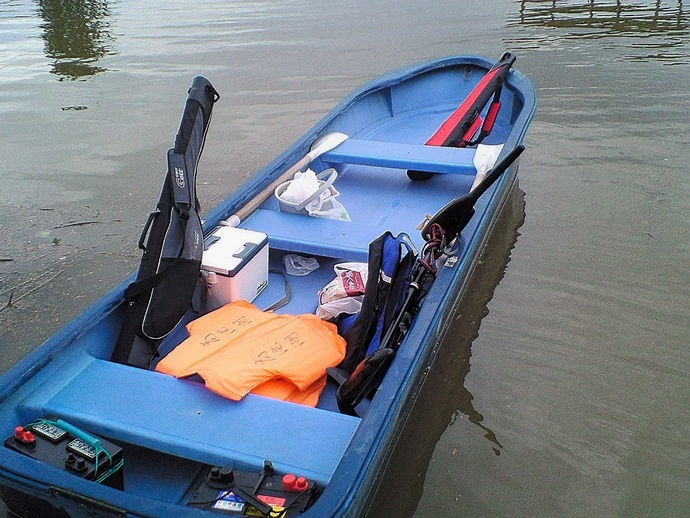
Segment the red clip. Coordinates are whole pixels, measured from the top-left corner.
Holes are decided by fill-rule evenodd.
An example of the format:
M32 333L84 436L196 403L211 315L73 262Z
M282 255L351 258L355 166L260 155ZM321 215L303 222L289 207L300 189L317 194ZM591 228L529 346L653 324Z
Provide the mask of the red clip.
M465 133L462 138L463 143L457 147L465 147L472 139L472 138L482 125L482 118L478 115L472 122L470 126Z
M491 131L499 112L501 105L500 101L494 101L490 106L488 111L484 122L482 128L482 132L488 135Z

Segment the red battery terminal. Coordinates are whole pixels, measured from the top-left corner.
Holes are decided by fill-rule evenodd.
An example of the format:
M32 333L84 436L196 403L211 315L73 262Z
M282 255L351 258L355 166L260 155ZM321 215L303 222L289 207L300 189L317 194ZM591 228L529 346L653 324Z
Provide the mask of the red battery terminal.
M282 479L283 486L283 490L288 491L292 491L294 487L295 483L297 479L295 475L290 473L289 474L285 474Z
M289 473L289 474L284 475L282 480L283 484L283 490L293 492L300 492L309 488L309 484L305 477L301 476L298 477L293 474Z
M299 478L298 476L293 487L293 491L300 491L300 492L305 490L308 489L308 483L305 477L301 476Z
M25 430L23 426L17 426L14 433L14 437L17 441L27 445L35 445L36 441L35 435L30 430Z

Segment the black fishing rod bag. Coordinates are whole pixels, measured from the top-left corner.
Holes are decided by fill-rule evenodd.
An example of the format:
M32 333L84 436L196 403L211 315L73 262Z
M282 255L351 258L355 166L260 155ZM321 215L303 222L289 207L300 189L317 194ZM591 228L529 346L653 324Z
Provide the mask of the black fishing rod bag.
M210 121L213 105L220 97L207 79L199 76L194 78L189 91L174 147L167 152L167 170L159 200L155 210L150 214L139 239L139 247L143 252L136 279L125 291L126 312L111 359L116 362L148 369L161 341L179 322L189 307L199 276L203 251L203 236L196 193L196 169Z

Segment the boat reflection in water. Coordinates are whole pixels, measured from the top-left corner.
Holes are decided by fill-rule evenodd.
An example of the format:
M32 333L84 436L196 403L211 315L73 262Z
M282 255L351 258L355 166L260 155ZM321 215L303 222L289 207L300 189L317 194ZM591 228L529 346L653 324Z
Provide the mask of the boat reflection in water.
M470 368L471 344L478 335L481 319L488 314L487 306L504 274L525 217L524 193L516 183L509 194L468 284L465 294L456 307L456 315L419 390L417 397L400 438L390 457L388 465L367 516L378 517L395 517L412 515L422 494L425 473L437 442L444 431L462 414L466 415L469 421L484 430L484 437L489 441L495 454L500 455L503 447L493 431L483 423L483 414L473 406L473 396L463 383Z
M107 55L114 53L112 44L113 40L108 19L110 11L106 0L76 0L68 2L57 0L39 0L37 12L45 21L40 25L43 30L44 50L47 57L53 60L51 72L59 76L61 80L75 80L104 72L106 69L97 65L98 60Z

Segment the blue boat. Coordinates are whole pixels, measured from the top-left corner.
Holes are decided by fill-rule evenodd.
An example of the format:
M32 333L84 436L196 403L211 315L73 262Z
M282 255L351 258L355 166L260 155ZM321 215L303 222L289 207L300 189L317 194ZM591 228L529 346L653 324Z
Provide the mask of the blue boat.
M475 56L458 56L430 61L391 72L356 90L271 163L204 216L202 231L206 249L202 263L225 231L239 237L245 250L237 256L241 268L233 273L202 264L193 296L179 295L184 309L175 326L155 338L151 362L143 365L117 352L132 299L124 294L138 280L135 273L0 377L0 429L6 438L0 450L0 494L10 512L20 517L107 516L175 517L230 516L339 517L365 514L417 395L500 212L516 180L521 145L537 104L531 81L512 67L515 58L507 52L498 63ZM194 323L244 298L263 312L280 299L283 304L270 315L313 315L320 304L318 294L334 280L334 266L344 263L366 264L370 272L365 294L352 298L366 309L357 316L339 316L337 324L351 353L345 325L368 315L375 297L371 278L384 267L372 264L372 243L385 234L394 240L396 251L412 258L391 311L393 321L346 366L338 360L324 367L313 405L251 392L236 399L220 393L207 376L172 375L161 367L183 348ZM322 197L318 207L283 197L288 182L297 182L294 173L308 167L315 172ZM226 282L242 292L248 282L250 294L222 293L221 302L210 302L213 284ZM285 256L310 264L306 275L288 275ZM180 171L173 152L168 163L173 175ZM185 185L184 175L171 176L179 187ZM259 274L258 284L251 279L257 261ZM195 208L194 196L188 196L186 208ZM226 374L211 365L215 377Z

